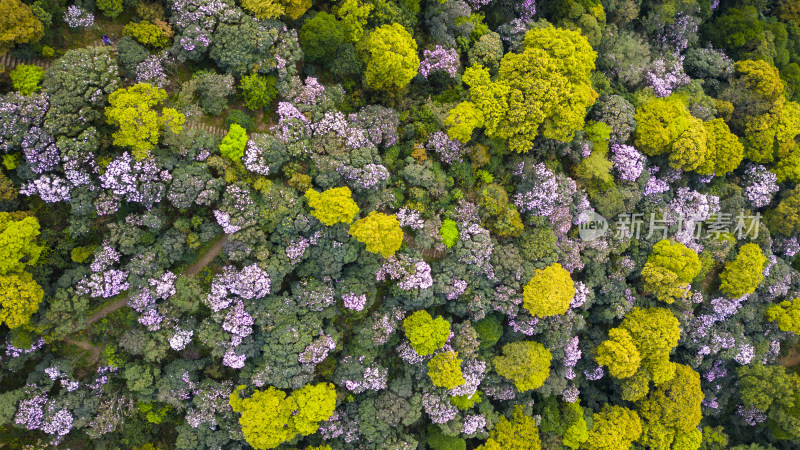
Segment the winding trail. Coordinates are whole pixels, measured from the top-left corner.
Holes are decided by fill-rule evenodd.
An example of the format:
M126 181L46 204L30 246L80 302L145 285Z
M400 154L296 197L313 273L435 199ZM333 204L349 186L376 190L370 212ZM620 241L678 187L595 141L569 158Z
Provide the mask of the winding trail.
M186 268L181 275L190 276L196 275L201 271L220 254L227 240L227 235L224 235L215 242L193 263ZM115 301L105 306L90 316L83 327L75 331L81 331L85 329L116 311L128 305L128 295L126 294ZM101 348L87 341L82 341L67 337L61 340L67 343L78 347L90 353L90 362L95 362L99 359Z

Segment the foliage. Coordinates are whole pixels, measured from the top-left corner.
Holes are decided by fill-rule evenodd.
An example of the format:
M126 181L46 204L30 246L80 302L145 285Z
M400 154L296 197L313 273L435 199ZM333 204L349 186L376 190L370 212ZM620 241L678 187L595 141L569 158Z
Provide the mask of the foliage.
M234 161L240 161L244 154L244 150L248 140L247 132L244 128L237 124L234 123L229 126L229 131L223 139L219 146L220 151L222 155Z
M458 240L459 236L459 231L456 222L450 219L446 219L442 222L442 226L440 228L439 233L445 246L449 248L456 244Z
M277 81L274 76L268 76L257 74L251 74L243 77L239 86L242 91L243 98L247 107L252 110L260 109L270 105L277 95L277 91L275 87Z
M307 190L305 194L310 208L313 208L312 215L325 225L329 226L339 223L343 223L350 224L358 214L360 210L355 202L352 198L352 191L347 187L338 187L326 190L320 193L312 189Z
M636 412L620 406L605 405L601 411L593 414L592 421L593 425L589 433L588 440L584 443L584 447L589 450L609 450L630 448L633 441L637 441L642 434L642 423Z
M102 11L104 15L110 18L115 18L121 14L123 10L123 0L96 0L96 4L98 8Z
M43 298L44 294L42 289L29 273L24 272L20 274L15 273L0 275L0 319L0 323L4 323L10 328L17 328L28 323L32 314L36 313Z
M510 149L522 153L532 149L532 139L539 134L550 139L565 141L571 140L575 131L582 129L586 108L592 105L597 97L589 81L589 76L594 67L596 54L583 36L579 32L549 27L531 30L525 36L523 53L507 53L501 61L497 78L492 82L488 69L478 65L469 68L464 72L463 80L470 88L470 103L451 111L447 123L457 125L456 131L450 131L450 137L465 142L475 127L483 127L489 137L506 140Z
M524 288L524 307L533 315L537 317L547 317L566 313L575 294L575 289L570 273L557 262L542 270L537 270Z
M767 319L773 322L777 322L778 327L783 331L791 332L796 334L800 334L800 299L795 299L790 301L786 300L772 306L767 311Z
M4 275L21 272L27 267L35 264L44 250L44 246L38 244L37 239L40 234L40 225L37 218L29 216L20 216L16 214L5 212L0 212L0 260L0 275Z
M141 44L152 49L158 49L167 47L170 39L166 32L160 27L145 20L138 22L132 22L127 24L123 31L124 35L132 37Z
M493 362L498 374L511 380L520 392L540 388L550 374L551 353L538 342L530 341L518 341L505 344L502 349L503 355L494 357Z
M680 435L694 432L699 424L702 416L701 409L701 402L704 396L700 386L700 378L699 374L686 365L678 364L675 371L675 376L670 380L660 385L645 398L637 403L637 409L644 423L642 436L639 442L650 447L660 447L662 443L670 443Z
M23 95L27 95L39 91L40 87L40 84L44 77L44 70L37 66L26 64L20 64L10 73L10 77L15 90L19 91Z
M140 83L127 88L123 88L113 92L109 97L109 106L106 110L106 122L119 127L118 131L113 134L115 145L132 147L135 159L140 160L145 159L149 153L158 143L162 127L175 134L180 132L185 121L185 116L174 109L165 107L159 112L154 109L168 97L165 91L149 84Z
M35 43L44 36L44 27L42 23L34 14L30 7L26 4L19 0L8 0L0 4L0 47L0 54L5 53L18 43Z
M749 243L741 246L739 252L734 260L728 263L720 275L721 284L720 290L734 298L747 294L753 293L764 277L763 272L763 267L767 260L760 248L757 244Z
M448 389L452 389L465 383L461 368L461 359L457 358L458 354L452 351L447 351L436 354L427 364L429 377L434 385Z
M416 42L406 29L400 24L395 23L390 25L383 25L372 31L358 43L358 50L366 65L364 80L365 85L375 90L394 90L404 88L416 74L420 64L417 54L417 46Z
M334 15L324 12L320 12L310 19L305 21L299 33L300 42L305 54L311 62L321 62L330 61L330 55L335 54L339 47L344 44L346 38L344 25L335 19Z
M539 431L533 418L524 414L521 408L518 406L513 409L512 419L510 420L503 416L493 429L490 437L483 446L486 450L498 450L502 449L519 450L539 450L541 446Z
M409 340L411 345L418 354L424 356L429 355L441 348L450 336L450 324L440 316L435 319L426 311L417 311L403 319L403 326L406 336Z
M641 357L631 336L627 330L620 328L614 328L609 331L609 339L601 343L597 348L597 354L596 359L599 365L608 366L610 374L614 377L622 379L633 376L637 371L641 362Z
M400 224L395 215L389 215L372 211L369 215L356 221L350 226L349 233L361 242L366 244L366 250L372 253L379 254L386 258L391 256L402 246L403 234Z

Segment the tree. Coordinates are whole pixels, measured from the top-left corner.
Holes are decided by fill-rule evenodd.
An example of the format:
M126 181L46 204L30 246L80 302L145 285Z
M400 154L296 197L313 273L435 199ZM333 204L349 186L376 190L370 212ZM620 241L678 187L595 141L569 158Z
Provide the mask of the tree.
M320 193L312 189L307 190L305 194L310 208L313 208L312 215L324 224L329 226L339 223L343 223L350 224L361 210L352 198L352 193L348 187L338 187L329 189Z
M720 290L734 298L737 298L747 294L753 293L764 278L763 269L767 260L760 248L757 244L751 243L742 245L735 259L727 264L720 275L721 283Z
M132 37L145 46L152 49L159 49L167 47L170 41L170 36L168 36L164 29L145 20L138 22L131 22L124 26L123 35Z
M0 275L0 319L0 323L4 323L10 328L17 328L28 323L31 316L37 311L44 294L42 289L29 273L23 272Z
M244 150L248 141L247 133L245 129L238 124L232 123L229 127L229 131L220 143L219 148L222 155L234 161L240 161L244 154Z
M690 288L689 284L685 283L673 272L663 267L655 265L651 263L646 263L641 272L641 276L644 281L643 286L646 292L654 294L658 300L671 304L677 299L687 298L690 292Z
M366 71L364 77L364 82L367 87L378 90L390 90L401 89L408 85L417 73L420 63L417 53L417 44L411 35L402 25L396 23L389 25L383 25L370 32L358 45L359 52L366 65Z
M263 108L271 104L277 96L277 91L276 86L277 80L274 76L263 75L254 73L243 77L242 78L239 86L242 91L242 95L246 106L252 110Z
M766 412L775 404L784 404L788 406L793 403L794 392L798 387L800 380L796 374L789 374L783 366L767 366L760 364L754 364L737 368L739 393L745 406L752 406L762 412Z
M415 312L403 320L403 325L406 336L409 340L410 344L419 355L426 356L431 354L438 349L442 347L450 336L450 326L449 322L440 316L435 319L425 310Z
M325 63L332 61L331 55L335 54L339 48L345 41L345 30L341 22L337 21L334 15L324 12L318 12L311 20L306 20L301 29L299 35L300 42L304 52L309 61Z
M263 391L255 390L252 396L243 400L238 394L245 386L240 386L230 395L229 402L234 412L242 413L239 419L246 441L256 449L271 449L294 438L297 434L308 435L317 431L320 422L330 418L335 407L336 395L334 386L329 383L321 383L314 385L307 385L295 391L287 398L284 392L271 387Z
M363 3L359 0L344 0L335 10L336 17L341 19L348 40L353 43L360 41L364 33L364 28L367 24L367 20L373 7L371 3Z
M736 169L744 158L744 147L736 135L731 132L730 129L723 119L718 118L703 123L706 131L707 149L706 160L696 171L701 174L706 175L714 174L718 176L731 172Z
M787 236L800 232L800 188L796 188L791 191L787 197L780 201L776 208L768 212L766 218L771 231L776 231Z
M44 78L44 69L34 65L25 64L21 64L11 71L10 76L14 89L18 91L23 95L28 95L40 90L40 84Z
M566 313L575 293L574 285L569 272L558 263L555 263L542 270L536 270L533 276L525 286L523 291L524 307L533 315L537 317L547 317Z
M503 356L496 356L493 360L496 372L500 375L511 380L519 391L523 392L541 387L549 375L552 355L542 344L532 341L519 341L509 343L502 347Z
M389 215L373 211L366 217L358 220L351 225L349 233L361 242L366 244L366 248L368 252L379 254L386 258L390 257L401 247L403 238L403 233L396 215Z
M521 153L529 151L533 145L533 139L539 135L561 141L571 141L575 131L583 128L586 109L594 103L598 95L592 88L589 78L594 66L596 55L586 39L580 32L549 27L530 30L525 34L523 53L507 53L501 60L498 74L495 80L491 80L489 70L480 65L467 68L462 79L470 88L470 104L463 104L451 111L447 120L449 125L456 125L456 129L449 132L451 138L467 141L475 127L483 126L487 136L507 141L510 149Z
M622 450L630 448L633 441L638 440L642 433L642 423L636 412L620 406L613 406L606 404L600 412L593 414L593 425L590 431L588 440L583 444L583 448L590 450Z
M132 147L135 159L140 160L145 159L158 142L162 126L174 134L180 133L186 117L173 108L162 108L160 113L154 108L161 104L167 97L166 91L146 83L140 83L127 88L118 89L109 96L110 107L106 108L106 119L109 124L118 126L119 130L113 134L115 145Z
M277 18L284 14L285 8L283 4L278 0L241 0L242 7L256 17L260 19L266 19Z
M616 378L623 379L633 376L639 368L641 361L641 357L630 334L627 330L620 328L614 328L609 330L609 339L601 343L596 350L597 355L596 358L598 365L608 366L610 374Z
M776 322L781 330L790 332L800 335L800 298L797 298L791 301L783 301L778 304L771 306L767 311L767 317L769 321Z
M40 226L37 218L31 216L19 218L19 214L0 212L0 275L22 272L25 268L34 264L38 261L44 247L35 242L40 233Z
M679 323L671 311L663 308L640 308L636 307L626 315L619 327L628 331L642 359L642 365L650 379L658 384L673 378L675 369L674 365L669 360L669 353L677 344L680 338L680 330Z
M459 236L459 232L457 224L454 220L450 219L446 219L442 222L442 226L440 228L440 235L444 244L448 248L452 247L458 240Z
M697 276L701 269L701 263L697 254L695 251L678 242L672 242L666 239L658 242L653 246L652 253L648 258L647 263L657 267L662 267L672 272L677 276L679 280L685 283L689 283Z
M439 353L430 360L427 364L428 370L428 374L432 382L436 386L451 389L466 383L461 370L461 359L457 358L458 354L452 351L448 351Z
M637 402L637 409L644 423L643 433L639 442L650 448L668 448L678 434L689 433L696 429L702 417L701 405L704 395L701 389L699 374L686 365L676 364L675 376L670 380L660 385L644 399Z
M102 11L104 15L112 19L117 17L123 10L123 4L122 0L96 0L96 6Z
M512 415L512 420L508 420L505 416L501 416L500 420L491 431L490 437L483 446L486 450L537 450L541 449L541 443L539 435L539 431L533 418L524 414L520 406L515 406Z
M34 14L30 7L26 4L19 0L4 0L0 5L0 54L3 54L10 50L15 44L24 43L35 43L44 36L44 27L42 23Z

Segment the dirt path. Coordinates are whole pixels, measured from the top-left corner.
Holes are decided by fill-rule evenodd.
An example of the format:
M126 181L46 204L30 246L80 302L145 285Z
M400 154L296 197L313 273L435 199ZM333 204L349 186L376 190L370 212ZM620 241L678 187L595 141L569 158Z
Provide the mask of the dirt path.
M227 241L227 235L223 235L223 237L216 241L196 262L189 266L182 274L192 276L197 274L215 258L221 253L222 249ZM87 320L85 328L104 318L110 314L126 306L127 306L128 294L105 306L96 312Z
M791 349L789 354L779 360L780 364L786 367L792 367L800 365L800 352L798 352L798 346Z
M75 340L71 338L66 338L62 340L70 345L74 345L82 349L87 351L90 355L89 362L94 363L98 361L100 356L101 348L88 342Z

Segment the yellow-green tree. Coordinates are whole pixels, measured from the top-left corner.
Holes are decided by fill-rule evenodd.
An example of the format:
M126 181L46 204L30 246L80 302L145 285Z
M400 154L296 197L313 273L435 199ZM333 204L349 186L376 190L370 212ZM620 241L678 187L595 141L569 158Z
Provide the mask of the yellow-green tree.
M3 0L0 4L0 54L3 54L10 50L15 44L24 43L35 43L44 36L44 27L42 23L34 14L29 6L19 0Z
M16 328L28 323L32 315L37 311L44 294L42 289L29 273L24 272L19 274L15 273L0 275L0 323L4 323L10 328Z
M366 217L358 220L353 223L349 230L350 234L366 245L367 251L381 255L387 258L393 255L401 247L403 238L403 233L396 215L389 215L373 211Z
M44 248L36 242L40 232L40 226L37 218L31 216L21 217L19 213L0 212L0 275L22 272L27 267L36 263Z
M219 146L220 152L222 155L234 161L241 161L248 141L248 137L245 129L237 123L231 123L227 134L223 138Z
M401 89L408 85L417 73L420 63L417 53L417 44L409 32L401 25L396 23L381 26L372 31L359 43L357 48L366 65L364 80L365 85L375 90L394 90Z
M466 70L462 79L470 87L470 101L460 105L451 111L447 121L451 127L449 137L466 142L472 134L473 129L482 126L489 137L507 141L510 149L519 152L528 152L532 147L534 138L540 135L546 138L564 141L571 140L575 132L583 128L586 109L593 104L598 95L591 87L590 75L595 66L596 54L584 36L577 31L549 27L531 30L526 33L523 52L519 53L507 53L502 59L497 77L492 80L488 69L478 64Z
M259 19L264 19L277 18L284 15L289 17L293 20L297 19L305 13L312 5L312 0L241 0L242 7Z
M246 441L256 449L270 449L290 440L299 434L308 435L317 431L320 422L329 419L333 413L336 402L336 394L334 386L328 382L315 385L307 385L288 396L283 391L270 387L265 391L257 390L248 399L242 399L238 393L245 387L241 386L230 395L229 402L233 411L241 414L239 421Z
M450 326L449 322L440 316L435 319L425 310L415 312L404 319L403 324L406 336L409 340L411 345L418 354L424 356L429 355L443 346L446 342L450 335Z
M541 449L541 442L536 422L532 417L525 415L520 407L516 406L512 414L512 419L508 420L505 416L502 416L491 432L490 437L483 446L486 450L537 450Z
M764 278L763 272L764 266L767 260L760 248L757 244L751 243L742 245L735 259L727 264L720 275L721 283L720 290L733 298L737 298L747 294L753 293Z
M364 3L359 0L344 0L335 10L335 16L341 20L347 35L348 40L354 43L359 41L363 36L365 27L371 11L374 5L368 3Z
M659 300L671 305L676 299L687 298L690 292L688 284L683 282L675 273L665 268L648 263L646 263L642 270L641 274L645 291L653 294Z
M547 317L566 313L575 293L574 285L569 272L558 263L555 263L542 270L536 270L530 281L525 285L523 295L524 301L523 305L531 314L537 317Z
M695 251L678 242L672 242L668 240L663 240L656 243L653 247L651 255L648 258L647 263L652 265L666 268L676 274L681 281L688 283L692 281L701 270L701 263L697 254Z
M659 384L672 378L675 372L674 364L669 361L669 355L672 349L677 346L680 336L680 330L679 323L670 310L662 308L637 308L627 314L620 325L620 328L625 329L630 335L642 359L642 367L646 372L648 378Z
M791 332L796 334L800 334L800 298L789 301L783 301L778 304L771 306L767 311L767 317L769 321L777 322L778 327L783 331Z
M329 226L339 223L351 223L360 211L359 207L353 199L351 190L347 187L338 187L326 190L321 193L311 189L307 190L305 194L308 202L308 206L313 209L311 213L317 219L324 224Z
M520 392L536 389L542 386L549 375L552 355L542 344L532 341L518 341L506 344L502 350L504 355L494 357L493 362L496 372L500 375L511 380Z
M630 334L627 330L619 328L614 328L609 331L609 339L603 342L597 347L596 361L601 365L608 366L610 374L614 377L621 379L633 376L637 371L641 363L641 357Z
M613 406L606 404L600 412L593 414L593 425L590 431L588 440L582 444L582 448L590 450L625 450L630 448L633 441L638 440L642 433L642 423L636 412L621 406Z
M706 140L707 150L705 162L695 170L699 173L705 175L709 175L714 174L718 176L731 172L739 166L744 157L744 147L736 135L731 132L730 129L723 119L718 118L703 123L706 133Z
M175 134L180 132L185 121L185 116L172 108L164 108L159 112L155 108L161 104L167 97L166 91L146 83L140 83L127 88L120 89L112 93L109 97L110 106L105 109L107 123L120 127L113 135L115 145L132 147L134 157L138 160L142 160L148 156L150 151L157 145L162 127Z
M698 426L702 417L701 405L704 395L701 389L699 374L686 365L675 364L675 376L670 380L660 385L644 399L637 402L637 410L644 423L643 432L639 442L649 448L669 449L676 435L690 433Z
M461 370L461 364L462 360L458 358L458 354L453 351L446 351L438 354L431 359L427 364L429 377L434 385L439 387L443 387L447 389L452 389L465 383L465 379Z

